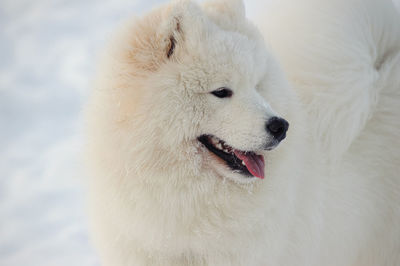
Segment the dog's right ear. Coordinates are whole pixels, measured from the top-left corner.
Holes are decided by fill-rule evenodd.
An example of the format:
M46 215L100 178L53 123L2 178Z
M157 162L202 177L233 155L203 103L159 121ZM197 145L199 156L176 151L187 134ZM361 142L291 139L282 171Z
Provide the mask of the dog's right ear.
M198 27L199 23L202 23L204 19L201 9L197 4L189 0L180 0L172 2L169 6L154 10L140 20L136 21L125 35L130 36L129 45L127 50L128 54L129 65L134 66L136 70L148 72L154 72L164 63L176 59L180 51L184 48L187 41L193 39L193 35L201 33L197 32L203 27Z
M210 11L212 13L220 15L218 16L223 16L230 20L231 23L242 19L245 18L245 7L243 1L244 0L213 0L209 1L207 1L204 5L206 9Z
M181 26L183 18L183 14L176 13L174 9L171 14L167 14L167 17L163 25L161 25L160 33L159 33L162 37L164 55L169 59L173 56L178 45L181 46L184 39L183 32Z
M162 35L165 42L165 46L164 50L167 59L172 59L174 55L178 50L183 48L183 43L188 39L189 35L191 35L196 32L197 27L194 26L199 23L200 23L203 18L201 10L199 6L195 3L189 0L180 0L176 1L173 1L171 5L164 16L163 22L161 26L159 34Z

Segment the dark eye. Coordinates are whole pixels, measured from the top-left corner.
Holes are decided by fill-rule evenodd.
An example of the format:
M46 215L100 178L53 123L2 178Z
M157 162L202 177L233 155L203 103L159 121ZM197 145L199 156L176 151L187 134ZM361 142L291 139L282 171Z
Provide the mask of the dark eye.
M221 88L220 88L211 92L213 95L219 98L222 98L231 97L233 93L232 90L231 90L227 88L223 87Z

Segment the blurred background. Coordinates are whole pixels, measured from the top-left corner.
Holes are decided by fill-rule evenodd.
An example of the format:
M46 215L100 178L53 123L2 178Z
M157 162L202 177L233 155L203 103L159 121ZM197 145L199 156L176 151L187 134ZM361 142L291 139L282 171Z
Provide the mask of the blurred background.
M67 266L76 265L83 266L100 265L88 238L85 210L84 169L81 158L83 127L82 110L90 90L90 82L94 72L97 57L112 30L123 20L132 15L138 15L165 1L161 0L117 0L111 1L89 0L0 0L0 266ZM254 10L255 1L248 1L248 14Z
M85 266L100 265L89 240L85 212L84 167L81 160L83 119L82 110L90 90L89 85L94 72L97 57L109 35L119 22L134 14L138 15L165 1L161 0L117 0L111 1L89 0L1 0L0 5L0 266L69 266L74 265ZM247 16L254 16L258 1L246 0ZM399 7L400 0L394 0Z

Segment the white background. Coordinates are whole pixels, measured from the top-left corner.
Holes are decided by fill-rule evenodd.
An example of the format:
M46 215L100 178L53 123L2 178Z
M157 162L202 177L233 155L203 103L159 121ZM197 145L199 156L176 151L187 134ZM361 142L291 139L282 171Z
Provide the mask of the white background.
M100 265L89 241L85 215L83 166L81 161L82 129L82 108L89 91L90 79L93 75L97 55L111 31L122 20L133 14L141 14L163 0L123 0L111 1L89 0L85 1L73 0L1 0L0 5L0 266L81 266ZM250 18L257 8L257 1L246 1Z

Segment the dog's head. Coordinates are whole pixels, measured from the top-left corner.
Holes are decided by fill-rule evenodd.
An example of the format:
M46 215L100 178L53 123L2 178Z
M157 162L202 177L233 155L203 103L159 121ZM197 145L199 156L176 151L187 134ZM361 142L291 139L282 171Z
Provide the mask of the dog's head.
M111 105L118 117L119 128L125 128L128 141L121 145L135 151L137 159L144 158L147 152L150 162L146 163L161 170L168 168L166 155L194 168L206 168L223 177L227 177L237 182L248 183L264 177L264 157L285 138L289 123L283 118L288 111L287 84L277 64L267 51L263 39L258 31L245 17L243 2L236 0L214 0L201 7L190 1L179 1L154 11L125 28L114 43L103 74L110 78L98 86L112 85L113 89Z

